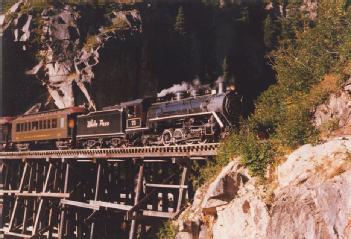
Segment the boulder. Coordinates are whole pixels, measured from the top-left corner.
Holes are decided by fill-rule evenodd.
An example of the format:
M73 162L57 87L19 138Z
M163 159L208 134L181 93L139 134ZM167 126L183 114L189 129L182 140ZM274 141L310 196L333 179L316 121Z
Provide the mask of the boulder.
M199 189L196 193L194 203L178 218L179 232L187 235L191 234L193 239L198 239L202 235L206 234L205 238L224 239L247 238L277 239L284 238L351 238L351 138L340 139L336 138L317 145L305 145L288 155L286 160L276 168L277 179L267 185L262 185L249 175L246 169L240 165L240 159L234 160L227 165L212 183ZM197 227L191 226L193 224L199 225ZM273 191L267 188L275 188Z

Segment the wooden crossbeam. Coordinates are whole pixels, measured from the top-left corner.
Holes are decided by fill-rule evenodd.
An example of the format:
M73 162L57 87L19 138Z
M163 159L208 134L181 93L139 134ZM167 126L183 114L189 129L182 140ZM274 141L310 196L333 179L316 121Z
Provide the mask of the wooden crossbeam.
M83 208L94 210L99 210L100 208L101 207L95 204L86 203L77 201L69 200L65 199L61 199L60 203L63 205L67 205L72 206Z
M27 197L41 197L45 198L49 197L54 198L68 198L70 197L70 193L61 193L43 192L38 192L40 193L34 192L29 192L23 191L25 192L19 192L15 193L16 196Z
M32 236L30 235L18 233L7 231L4 230L4 234L10 236L12 236L22 238L32 238Z
M97 201L91 200L89 204L98 206L98 207L114 209L125 211L131 210L130 209L134 206L121 204L107 202L99 201Z
M146 183L145 186L147 187L158 188L173 189L177 189L182 188L186 189L189 187L186 185L181 185L165 184L158 184Z
M0 195L4 194L5 196L5 194L9 195L18 193L21 191L17 190L1 190L0 193Z
M132 216L133 221L134 220L137 220L142 219L148 217L153 217L167 219L171 219L177 214L173 212L151 211L153 210L143 210L141 214L140 215L136 215Z

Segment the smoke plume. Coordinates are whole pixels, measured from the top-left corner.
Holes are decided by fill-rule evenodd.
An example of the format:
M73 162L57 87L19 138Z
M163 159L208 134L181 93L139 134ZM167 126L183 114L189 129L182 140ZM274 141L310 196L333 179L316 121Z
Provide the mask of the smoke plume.
M157 97L163 97L169 94L175 94L176 92L185 91L190 91L195 88L196 89L200 87L201 87L201 83L199 79L200 78L195 78L192 83L184 82L184 81L180 84L176 84L169 88L165 89L163 89L159 94L158 92Z

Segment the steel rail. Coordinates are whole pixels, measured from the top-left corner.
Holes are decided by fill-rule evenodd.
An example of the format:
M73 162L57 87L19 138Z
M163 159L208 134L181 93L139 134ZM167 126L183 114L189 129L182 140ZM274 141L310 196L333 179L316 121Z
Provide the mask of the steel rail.
M89 149L56 150L29 151L13 152L0 152L0 159L43 159L47 158L54 159L101 159L134 158L147 158L170 157L190 157L213 156L217 155L217 150L219 147L219 143L208 143L204 144L185 145L167 146L136 147L119 148Z

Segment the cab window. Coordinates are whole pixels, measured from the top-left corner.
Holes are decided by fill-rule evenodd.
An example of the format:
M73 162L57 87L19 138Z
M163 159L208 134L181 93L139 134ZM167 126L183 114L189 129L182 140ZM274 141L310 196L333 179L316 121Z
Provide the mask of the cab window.
M18 122L16 125L16 132L20 132L20 124Z
M128 109L128 118L135 117L135 107L133 106L129 106Z

